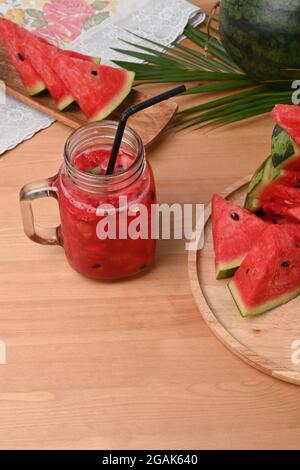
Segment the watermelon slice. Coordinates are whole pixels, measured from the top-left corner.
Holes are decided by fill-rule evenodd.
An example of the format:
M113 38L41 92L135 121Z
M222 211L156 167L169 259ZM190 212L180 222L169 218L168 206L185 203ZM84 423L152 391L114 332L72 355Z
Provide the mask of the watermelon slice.
M254 215L216 194L212 200L212 225L215 256L216 278L221 279L232 276L252 247L257 238L266 228L267 224Z
M12 36L16 38L17 40L25 62L30 64L41 78L45 84L49 92L56 102L59 110L63 110L74 101L74 99L64 84L49 65L48 62L48 58L52 51L53 46L51 46L47 43L31 33L11 22L4 19L0 19L0 31L6 30L11 32Z
M296 171L300 171L300 148L289 134L288 132L278 125L276 125L273 132L272 141L272 160L274 168L282 168L287 170Z
M32 66L39 75L47 87L49 92L56 102L59 110L62 110L75 101L73 97L63 82L54 71L49 64L49 55L54 55L59 51L66 56L84 59L91 63L95 63L94 58L78 53L71 51L62 51L55 46L51 45L45 40L22 28L10 21L0 17L0 34L4 31L10 31L18 40L19 46L22 51L23 56L26 61L31 63Z
M270 185L279 184L299 188L300 184L300 155L300 148L287 131L277 123L274 129L272 137L272 151L271 155L256 172L249 186L245 206L249 211L256 212L261 209L266 189L269 194L273 193L276 198L275 187L273 190L269 188ZM279 105L274 108L273 114L280 123L282 124L281 111L285 117L290 108L293 114L298 114L300 123L300 108L286 105ZM289 131L293 133L293 136L297 136L297 130L288 127ZM293 120L288 123L291 127Z
M97 65L94 60L82 60L87 56L71 51L63 51L54 46L49 44L43 39L36 36L4 18L0 18L0 38L7 49L16 68L23 82L30 94L35 94L47 88L58 104L59 109L63 109L75 99L88 118L92 121L104 119L108 115L122 102L129 93L133 85L134 73L111 67Z
M33 67L31 63L27 58L25 52L22 42L17 32L17 26L11 26L12 22L0 18L0 40L6 49L11 61L18 73L30 96L35 95L46 89L46 85L40 76Z
M229 284L229 289L240 312L243 317L248 317L261 314L291 300L300 294L300 231L298 226L288 225L270 225L263 233L254 247L247 256L236 273L233 279Z
M58 109L63 110L73 102L74 102L74 98L62 80L57 75L48 63L48 58L51 53L51 46L44 44L35 38L27 37L23 42L24 46L25 56L31 63L35 70L39 73L46 85L49 92L56 102Z
M300 109L298 105L287 105L279 104L275 106L272 112L273 117L279 126L287 132L296 143L296 144L300 146Z
M51 67L53 67L57 74L70 90L83 112L92 121L101 120L108 116L125 98L131 90L134 79L134 73L117 68L93 64L88 62L64 55L59 52L49 58Z
M300 172L280 169L273 166L272 157L270 157L255 174L249 186L245 204L246 209L252 212L257 212L263 208L265 202L275 201L290 205L295 202L300 202Z
M62 51L55 46L50 44L45 40L10 21L0 17L0 36L5 44L8 31L11 35L11 36L16 38L23 56L27 63L30 63L33 68L41 78L45 84L49 92L56 102L59 110L62 110L75 101L73 97L63 82L54 71L49 64L49 54L54 55L58 52L60 52L68 57L73 57L93 63L99 63L99 61L92 57L72 51Z

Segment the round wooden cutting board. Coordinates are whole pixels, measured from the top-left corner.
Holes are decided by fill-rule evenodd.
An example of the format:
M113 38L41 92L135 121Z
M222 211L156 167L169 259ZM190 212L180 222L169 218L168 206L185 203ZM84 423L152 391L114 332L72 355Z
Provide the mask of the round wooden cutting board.
M214 264L214 255L211 230L211 207L209 206L206 212L206 222L204 230L204 246L202 250L189 252L189 273L193 293L199 309L206 323L217 337L234 353L249 364L267 374L281 380L300 385L300 297L274 310L254 318L245 319L241 317L227 288L228 280L217 281L215 277ZM250 177L247 177L228 190L223 196L238 204L243 205Z

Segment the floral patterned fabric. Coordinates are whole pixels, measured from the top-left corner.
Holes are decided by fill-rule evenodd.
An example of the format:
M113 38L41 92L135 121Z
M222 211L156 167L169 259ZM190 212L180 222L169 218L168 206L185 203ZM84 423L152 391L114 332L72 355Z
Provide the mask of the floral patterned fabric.
M20 25L36 31L50 40L57 43L74 41L80 35L82 31L87 31L91 28L103 22L110 14L116 10L118 0L0 0L0 15L14 21Z

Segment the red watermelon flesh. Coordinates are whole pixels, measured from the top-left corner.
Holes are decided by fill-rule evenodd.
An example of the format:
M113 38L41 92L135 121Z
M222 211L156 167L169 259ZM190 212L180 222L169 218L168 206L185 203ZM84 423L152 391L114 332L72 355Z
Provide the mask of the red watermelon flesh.
M91 63L95 63L97 59L72 51L62 51L55 46L50 44L45 40L10 21L0 17L0 36L5 44L8 44L5 42L7 34L17 39L19 45L19 49L22 50L22 57L26 59L26 63L30 62L32 67L42 79L48 90L51 95L57 103L58 109L63 110L75 100L61 79L57 75L49 64L49 54L54 55L59 51L68 57L72 57L84 59Z
M257 207L260 207L260 211L264 214L264 219L268 218L275 223L289 223L300 224L300 203L299 198L297 193L298 200L293 199L293 194L285 189L295 189L293 188L286 188L279 185L277 188L274 184L276 192L275 190L273 194L270 188L256 204Z
M278 175L275 180L276 184L280 184L284 186L287 186L296 188L300 188L300 172L296 171L280 170L278 173Z
M289 105L279 104L275 106L272 112L273 117L280 126L288 132L288 133L299 146L300 144L300 107L297 105Z
M274 217L274 222L281 223L291 223L300 224L300 205L296 206L286 206L277 202L271 201L263 203L262 208L263 212L269 216Z
M282 168L284 168L284 170L292 172L300 172L300 153L297 145L295 144L294 143L295 153L291 158L287 159L285 163L282 164Z
M270 224L278 224L276 225L289 224L294 223L294 222L280 215L276 214L274 214L270 212L271 213L265 214L261 217L264 221Z
M82 60L93 63L98 64L100 64L100 58L96 57L93 57L85 54L70 50L61 50L56 47L57 46L51 46L53 47L57 48L56 49L61 51L64 55Z
M260 234L265 230L268 224L257 217L257 216L238 206L216 194L212 200L212 226L215 255L216 278L221 279L232 276L250 250Z
M300 172L300 154L296 154L298 155L295 155L295 159L291 159L284 167L284 169L293 172Z
M55 56L51 57L51 65L55 70L57 74L68 87L82 110L91 122L103 119L109 115L125 98L131 90L134 79L134 73L117 68L89 63L72 57L68 57L58 52Z
M27 60L26 55L19 36L17 33L17 27L11 27L10 23L14 24L14 23L5 21L3 18L0 18L0 40L7 51L11 61L18 73L25 87L30 95L35 95L46 89L46 85L40 76L33 67L30 61Z
M52 50L53 46L49 45L46 41L40 39L33 34L11 22L4 19L0 19L0 32L2 28L11 33L17 40L25 62L30 64L41 78L45 84L49 92L56 102L59 109L62 110L75 100L74 99L67 88L48 63L48 57Z
M51 52L52 46L42 43L35 37L32 41L32 37L28 37L23 41L25 54L31 62L36 71L39 73L46 85L49 92L56 102L59 110L63 110L74 101L74 98L64 83L48 63L48 59Z
M282 184L273 183L265 187L260 196L260 200L262 204L266 202L277 202L289 207L291 206L300 205L300 190L296 188L282 185Z
M230 291L243 317L255 316L272 309L282 304L286 303L300 294L300 230L297 225L270 225L263 233L253 248L246 257L232 280L229 284Z

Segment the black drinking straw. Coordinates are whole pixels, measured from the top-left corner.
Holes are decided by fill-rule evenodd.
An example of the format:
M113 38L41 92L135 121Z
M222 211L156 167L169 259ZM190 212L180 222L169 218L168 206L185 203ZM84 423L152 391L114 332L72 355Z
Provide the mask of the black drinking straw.
M113 174L117 158L125 129L127 121L132 115L136 113L168 99L186 91L185 85L181 85L177 87L163 93L159 95L152 97L141 103L132 106L125 110L121 115L113 146L110 158L107 169L106 175L111 175Z

